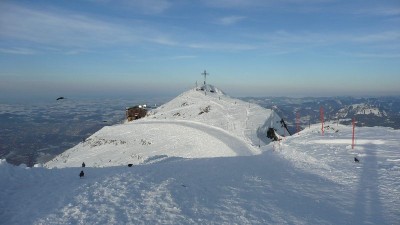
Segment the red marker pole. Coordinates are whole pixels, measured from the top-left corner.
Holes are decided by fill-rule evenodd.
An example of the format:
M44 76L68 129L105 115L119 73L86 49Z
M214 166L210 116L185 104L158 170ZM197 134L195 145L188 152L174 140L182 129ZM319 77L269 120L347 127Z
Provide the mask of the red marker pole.
M354 149L355 141L355 118L353 118L352 125L352 149Z
M322 105L320 108L320 113L321 127L322 136L324 136L324 111Z

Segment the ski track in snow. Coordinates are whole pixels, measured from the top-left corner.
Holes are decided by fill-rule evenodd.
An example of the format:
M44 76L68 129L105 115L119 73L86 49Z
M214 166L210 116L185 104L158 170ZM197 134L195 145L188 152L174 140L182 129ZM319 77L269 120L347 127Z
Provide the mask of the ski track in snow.
M201 131L217 138L229 147L233 151L238 155L243 156L249 155L253 155L255 151L248 145L243 141L221 129L215 128L217 127L207 126L203 124L189 121L139 121L138 124L172 124L180 126L184 126L192 128Z

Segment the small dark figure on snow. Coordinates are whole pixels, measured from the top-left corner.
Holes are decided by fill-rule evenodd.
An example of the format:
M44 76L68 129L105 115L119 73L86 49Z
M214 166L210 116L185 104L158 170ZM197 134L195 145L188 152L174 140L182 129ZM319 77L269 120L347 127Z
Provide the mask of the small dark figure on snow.
M83 161L82 166L83 167L85 167L85 163Z
M132 164L128 164L128 167L132 167L134 165Z
M354 161L358 163L359 161L359 159L358 158L354 157Z
M84 177L84 172L82 170L79 175L81 179L82 178Z

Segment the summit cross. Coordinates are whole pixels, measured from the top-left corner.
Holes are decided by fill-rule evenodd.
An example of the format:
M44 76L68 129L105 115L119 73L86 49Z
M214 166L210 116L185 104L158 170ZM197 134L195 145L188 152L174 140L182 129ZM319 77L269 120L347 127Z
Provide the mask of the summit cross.
M206 71L205 69L203 73L200 74L203 75L204 75L204 85L206 85L206 76L210 74L206 72Z

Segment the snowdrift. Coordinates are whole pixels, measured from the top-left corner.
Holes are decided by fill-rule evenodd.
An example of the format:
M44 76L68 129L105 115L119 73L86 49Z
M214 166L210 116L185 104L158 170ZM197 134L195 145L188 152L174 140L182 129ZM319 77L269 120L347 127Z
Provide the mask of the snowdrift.
M281 118L273 111L253 104L229 97L222 91L211 85L207 85L207 93L199 89L194 89L183 93L169 102L149 112L147 117L142 119L112 126L105 127L94 134L83 142L59 155L44 165L49 168L79 167L83 161L90 167L103 167L121 165L151 163L151 159L160 155L171 157L198 158L221 157L256 155L261 153L260 147L272 142L266 136L268 128L274 128L279 135L287 134L280 122Z
M160 161L144 165L97 168L91 167L85 169L85 177L80 180L78 175L82 168L71 168L55 169L17 167L0 160L0 224L197 224L397 224L400 219L400 178L400 152L398 151L400 131L387 128L357 128L357 139L355 149L351 149L351 127L331 125L326 128L324 137L319 131L319 124L296 135L262 147L262 154L247 156L205 158L192 159L155 157L151 159ZM360 163L354 163L353 156L360 158Z

